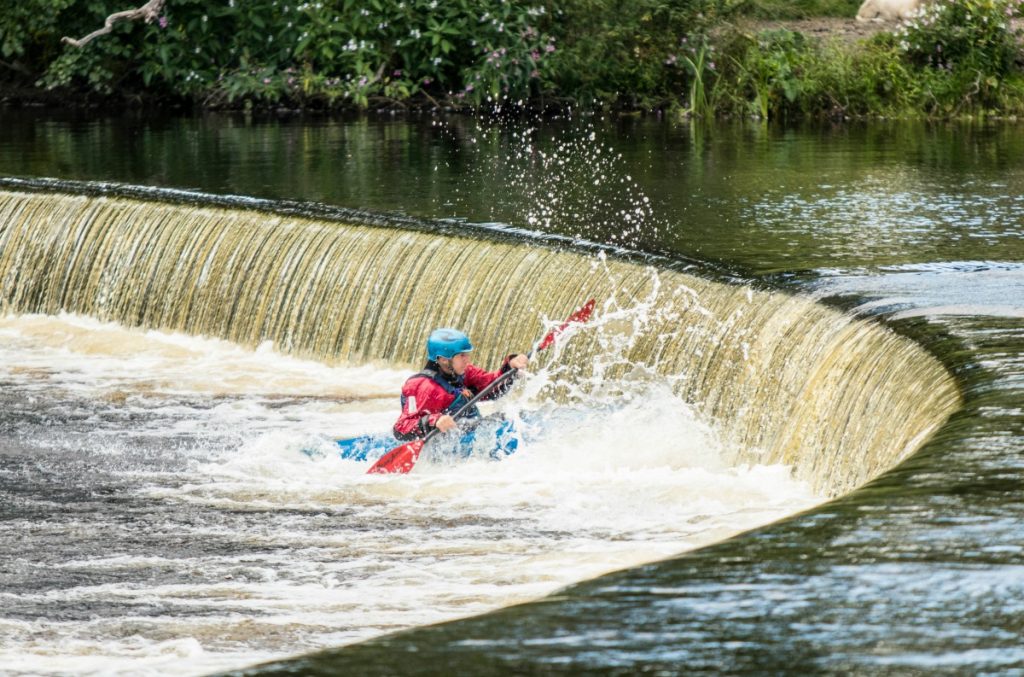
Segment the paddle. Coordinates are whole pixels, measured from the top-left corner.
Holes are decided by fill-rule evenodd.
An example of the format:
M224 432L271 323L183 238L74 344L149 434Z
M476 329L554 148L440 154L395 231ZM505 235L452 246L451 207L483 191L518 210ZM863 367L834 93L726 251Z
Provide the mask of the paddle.
M384 455L368 470L368 474L408 473L417 461L425 444L441 431L435 428L423 438L410 441L391 450ZM589 319L595 303L595 299L590 299L563 323L546 334L528 354L531 358L535 351L544 350L554 343L557 337L572 323L584 323ZM518 370L513 368L498 377L454 413L452 417L457 420L472 408L477 402L491 393L503 383L514 377Z

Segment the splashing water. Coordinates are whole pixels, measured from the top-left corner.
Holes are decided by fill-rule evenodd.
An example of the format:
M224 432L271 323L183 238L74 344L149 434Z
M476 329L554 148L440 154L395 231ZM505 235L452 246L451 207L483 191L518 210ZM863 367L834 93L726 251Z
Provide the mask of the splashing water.
M501 120L481 119L460 148L461 161L471 158L476 176L501 176L502 192L491 196L491 218L510 220L511 225L526 228L535 233L561 233L581 241L600 242L640 250L642 241L654 239L665 224L656 216L653 203L627 171L621 154L602 142L592 122L577 122L552 139L539 127ZM460 133L435 120L442 132L457 138ZM449 199L459 199L457 189Z
M642 238L657 235L657 223L650 201L630 175L622 171L622 155L599 143L593 127L585 127L578 135L558 140L551 149L545 149L538 141L536 128L528 128L511 135L516 142L512 159L516 171L511 183L527 196L525 220L530 226L545 232L564 229L579 239L593 238L596 233L606 233L613 244L638 246Z

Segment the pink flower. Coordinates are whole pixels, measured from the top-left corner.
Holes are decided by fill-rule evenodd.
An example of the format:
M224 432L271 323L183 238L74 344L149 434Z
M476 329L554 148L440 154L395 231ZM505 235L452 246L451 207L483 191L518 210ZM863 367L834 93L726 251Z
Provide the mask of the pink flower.
M271 79L269 78L264 78L263 80L263 84L267 85L271 84Z
M167 28L168 24L168 20L166 16L161 16L158 20L158 24L161 29L163 29Z

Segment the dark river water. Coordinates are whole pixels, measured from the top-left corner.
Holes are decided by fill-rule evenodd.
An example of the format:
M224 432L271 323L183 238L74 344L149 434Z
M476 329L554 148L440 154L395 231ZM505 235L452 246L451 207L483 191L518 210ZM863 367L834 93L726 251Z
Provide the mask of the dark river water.
M842 498L708 547L572 585L552 597L441 625L420 628L300 659L300 668L329 674L598 672L624 673L1024 674L1024 126L890 122L782 129L740 122L709 127L645 118L483 122L472 118L258 119L224 116L171 119L79 117L5 110L0 113L0 176L110 182L335 205L439 219L492 223L709 262L738 277L805 293L855 313L871 316L919 342L957 376L966 404L916 455L870 484ZM302 427L301 417L336 416L339 412L302 409L302 389L283 384L277 399L246 399L244 383L208 398L200 385L165 398L140 398L121 372L78 376L49 357L3 376L0 472L4 542L0 546L0 621L13 641L2 654L21 671L132 671L132 662L46 663L45 636L28 626L43 619L70 623L63 652L131 604L137 636L146 636L147 616L222 614L268 615L236 588L215 604L208 595L193 604L182 591L197 574L150 561L140 594L102 588L139 565L113 561L102 574L86 565L41 572L39 562L91 559L131 521L151 526L132 536L164 561L207 562L226 578L259 581L281 574L270 561L300 546L274 537L261 544L263 563L232 560L237 533L252 533L264 518L251 498L269 486L209 498L192 448L233 449L232 434L201 423L224 415L246 426ZM59 471L39 461L40 449L69 448L98 429L125 430L132 415L144 424L134 427L132 480L186 467L182 480L162 480L141 496L126 491L121 438L106 457L70 458ZM203 632L190 625L190 644L164 618L158 639L163 654L193 655ZM179 504L174 522L206 536L201 545L166 531L159 503ZM368 612L364 624L384 631L436 620L428 616L380 617ZM322 511L306 514L300 502L265 519L294 522L323 519ZM671 554L672 538L656 539L647 560ZM118 629L119 655L130 654L133 629ZM312 573L330 568L326 555L302 560ZM229 646L230 659L206 667L237 668L240 649ZM57 330L16 326L19 340ZM779 509L814 503L795 492ZM106 402L133 406L93 407L98 382ZM238 368L278 373L277 365L262 363ZM335 376L316 374L313 386L328 388ZM364 636L353 631L335 636L338 645ZM490 598L464 613L501 606ZM292 654L325 644L282 647ZM379 504L370 496L354 517Z

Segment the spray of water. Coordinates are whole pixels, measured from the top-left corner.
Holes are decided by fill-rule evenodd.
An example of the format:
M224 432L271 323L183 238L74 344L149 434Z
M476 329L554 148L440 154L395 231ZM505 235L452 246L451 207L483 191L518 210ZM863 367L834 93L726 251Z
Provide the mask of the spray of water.
M469 177L501 177L502 192L488 196L492 221L544 234L557 233L581 240L637 249L644 240L650 241L666 224L656 215L654 204L627 170L621 154L603 142L593 119L570 120L553 137L549 127L529 123L518 117L507 118L482 118L468 131L460 124L435 121L434 126L459 149L459 161L470 165ZM461 194L460 187L454 186L451 194L445 196L446 204L458 208L471 197ZM480 180L480 186L489 185L492 181Z

